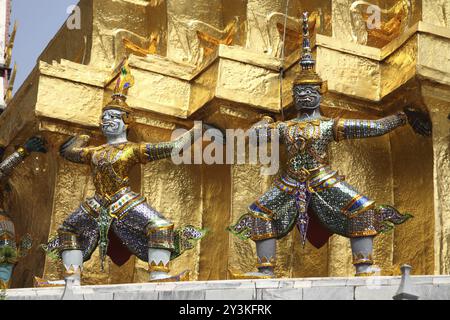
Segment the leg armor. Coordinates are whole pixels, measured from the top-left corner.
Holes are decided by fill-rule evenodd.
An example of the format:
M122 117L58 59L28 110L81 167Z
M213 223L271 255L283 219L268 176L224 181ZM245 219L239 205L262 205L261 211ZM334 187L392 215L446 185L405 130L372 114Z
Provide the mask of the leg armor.
M65 270L64 273L64 279L66 283L70 282L74 285L81 285L81 276L83 264L83 252L79 243L78 238L76 234L71 232L60 230L58 233L58 237L60 242L59 249Z
M367 237L352 238L351 243L353 258L353 263L355 267L356 271L356 276L370 276L374 274L374 271L372 267L373 263L372 255L373 249L373 242L374 236L365 236Z
M179 256L185 251L193 248L196 241L200 240L207 232L188 225L176 230L171 222L165 219L163 215L152 208L147 203L142 203L131 210L123 219L112 222L113 229L116 234L128 248L130 251L143 261L148 261L151 280L159 280L168 278L173 279L168 275L169 269L169 261Z
M89 259L92 253L96 248L98 240L98 234L96 222L86 213L82 209L78 209L65 220L58 230L58 235L50 240L44 248L51 257L56 258L61 258L64 266L64 282L66 286L77 286L81 285L81 278L83 267L83 262ZM35 286L54 286L63 284L61 280L53 281L48 281L44 279L36 278Z
M169 277L169 264L171 255L171 251L164 249L157 249L149 248L148 254L149 258L149 265L150 281L165 279Z
M81 250L83 253L83 261L88 261L97 246L99 239L98 222L81 207L80 207L68 217L58 229L58 235L50 240L44 248L47 253L51 256L55 256L61 259L61 253L66 250Z
M377 230L379 229L379 221L377 218L376 210L372 209L361 213L358 215L350 219L349 228L349 233L351 237L351 242L353 261L356 271L355 276L369 276L375 274L372 268L373 262L372 253L373 255L373 239L378 234Z
M81 275L83 267L83 252L80 250L66 250L61 253L63 262L65 269L64 275L64 279L66 283L71 282L71 286L79 286L81 283Z
M269 239L258 241L256 241L257 257L257 267L260 273L264 274L268 276L274 276L274 271L276 260L276 238L271 238L273 239Z
M171 251L175 250L174 249L174 225L160 218L153 222L147 227L148 233L148 247L156 249L163 249Z
M169 271L170 271L169 264L171 259L171 255L174 250L174 225L159 215L154 215L151 222L147 227L148 243L148 261L149 265L150 281L156 281L170 278Z
M150 281L165 279L169 277L169 265L171 254L174 248L174 225L160 218L153 221L151 225L148 228L148 258L150 277Z

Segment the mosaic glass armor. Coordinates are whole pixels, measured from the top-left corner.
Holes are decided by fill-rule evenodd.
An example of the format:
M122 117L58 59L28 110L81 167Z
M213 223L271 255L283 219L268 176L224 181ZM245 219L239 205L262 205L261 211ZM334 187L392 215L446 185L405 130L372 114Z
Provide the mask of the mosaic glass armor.
M194 128L175 141L159 143L136 143L128 142L115 145L106 144L98 147L80 147L87 137L74 138L72 142L73 147L69 148L62 154L64 158L75 163L90 164L95 188L95 195L85 200L75 212L67 218L59 229L58 236L47 244L47 250L82 250L84 261L88 260L99 243L101 256L109 255L116 264L121 265L127 261L131 253L135 255L142 260L148 261L148 248L160 248L172 251L172 258L176 257L184 251L193 247L193 241L201 238L205 233L191 226L187 226L179 230L174 230L174 225L161 214L149 206L143 196L130 190L128 174L131 168L136 165L170 157L173 152L179 152L185 145L190 144L193 137ZM123 248L117 248L122 242L130 252L123 255ZM111 242L114 246L107 246ZM115 246L117 250L113 251Z
M374 275L372 254L374 235L392 229L394 224L401 224L412 216L401 214L392 206L376 206L374 201L362 194L346 182L344 178L330 167L327 156L329 144L334 141L381 136L408 122L418 134L426 134L428 127L415 110L406 110L379 120L333 119L324 117L320 112L321 96L327 89L327 85L314 70L315 64L311 51L308 26L308 12L303 14L303 47L299 73L293 83L293 100L298 113L295 120L275 122L269 117L263 117L261 121L252 127L252 131L260 140L267 141L276 139L283 143L287 151L287 161L285 170L269 190L250 206L247 213L240 218L237 223L229 227L230 231L243 239L250 238L256 242L258 272L232 275L237 278L273 278L276 254L276 240L285 237L295 226L299 230L303 246L308 238L310 243L320 249L332 234L338 234L350 239L356 276Z
M271 139L273 135L277 135L288 151L288 158L285 172L277 179L272 187L248 208L249 212L240 219L230 230L237 235L257 241L272 238L280 239L288 234L296 225L302 235L303 243L306 239L310 217L309 211L313 211L319 222L331 232L347 237L373 236L380 232L392 228L392 223L397 224L404 222L409 216L399 214L394 208L387 206L375 206L374 201L363 195L345 181L343 176L341 176L329 166L327 154L329 144L334 141L381 136L406 123L406 116L402 113L377 120L355 120L322 118L312 120L269 123L266 119L252 128L259 137Z
M72 162L90 165L95 189L94 196L86 199L61 225L56 236L44 247L48 252L61 257L66 269L77 268L74 279L79 285L80 274L76 272L82 268L83 261L89 260L94 250L99 246L102 270L105 257L108 255L115 264L123 265L129 258L133 254L143 261L149 262L151 281L171 278L157 273L168 273L168 261L178 256L185 250L193 248L194 242L204 237L205 231L189 225L175 231L173 223L147 204L144 197L130 189L129 171L136 165L167 158L174 154L179 154L184 147L192 143L195 129L192 129L174 141L158 143L134 143L127 140L128 126L133 123L132 111L126 102L126 92L135 83L126 58L117 69L119 73L112 99L103 109L101 121L101 129L107 140L106 144L96 147L87 147L89 136L73 137L61 146L60 152L62 157ZM70 280L70 274L65 278Z

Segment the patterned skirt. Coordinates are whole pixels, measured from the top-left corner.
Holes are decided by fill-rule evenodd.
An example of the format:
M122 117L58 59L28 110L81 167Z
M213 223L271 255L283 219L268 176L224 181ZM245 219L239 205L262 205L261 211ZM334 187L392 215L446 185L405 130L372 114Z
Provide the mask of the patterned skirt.
M50 240L43 248L52 256L59 258L62 251L67 250L82 250L84 262L89 260L95 249L100 245L100 253L102 257L102 245L104 248L104 255L108 255L116 265L123 265L132 254L144 261L148 261L148 248L154 248L171 250L171 259L176 258L185 251L194 247L196 241L200 240L207 232L189 225L173 231L173 224L144 202L132 208L121 218L111 218L100 215L96 217L87 211L82 205L65 220L58 230L58 234ZM109 218L108 223L104 222ZM151 236L156 233L156 237ZM157 230L162 232L153 232Z
M312 217L316 221L331 234L338 234L349 238L367 236L374 236L381 232L392 230L394 224L401 224L412 216L407 214L402 215L395 208L385 205L376 206L374 202L361 194L354 188L344 181L343 177L337 175L337 172L328 167L323 167L305 182L299 181L287 174L283 175L275 181L274 185L256 201L249 206L247 213L240 217L236 223L227 229L244 240L250 238L255 241L273 238L279 239L285 237L296 225L300 232L304 243L309 234L315 231L309 228Z

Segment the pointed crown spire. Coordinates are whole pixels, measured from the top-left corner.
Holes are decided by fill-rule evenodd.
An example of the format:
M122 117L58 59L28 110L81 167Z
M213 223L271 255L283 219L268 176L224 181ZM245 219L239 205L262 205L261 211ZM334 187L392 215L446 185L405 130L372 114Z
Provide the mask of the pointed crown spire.
M294 81L293 85L316 85L321 87L321 91L323 94L326 90L326 84L315 71L316 62L313 58L312 54L310 37L309 28L309 16L308 12L304 12L302 22L303 20L302 29L303 38L302 43L302 55L299 64L301 69Z
M113 78L119 74L116 81L114 91L110 100L103 109L103 111L110 109L115 109L123 111L127 113L131 113L131 109L126 102L128 90L134 85L134 78L132 74L129 66L128 59L125 58L113 71Z
M309 26L309 17L308 12L304 12L303 15L303 24L302 29L303 33L302 50L302 56L300 62L301 69L304 70L314 69L315 65L315 61L312 56L311 49L310 39Z

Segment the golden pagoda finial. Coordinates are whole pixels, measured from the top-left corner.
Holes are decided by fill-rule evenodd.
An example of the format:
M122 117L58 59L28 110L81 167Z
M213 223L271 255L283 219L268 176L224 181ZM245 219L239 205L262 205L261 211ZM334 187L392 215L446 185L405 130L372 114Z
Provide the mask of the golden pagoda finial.
M12 53L12 52L17 31L17 20L14 24L13 30L10 37L8 44L6 45L5 56L4 55L5 61L5 65L8 69L11 63Z
M17 69L17 65L15 62L13 69L10 79L8 82L8 87L6 91L4 99L6 104L7 106L11 100L13 96L12 94L16 77Z

